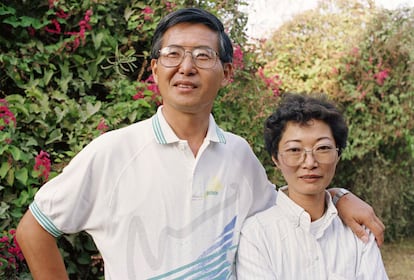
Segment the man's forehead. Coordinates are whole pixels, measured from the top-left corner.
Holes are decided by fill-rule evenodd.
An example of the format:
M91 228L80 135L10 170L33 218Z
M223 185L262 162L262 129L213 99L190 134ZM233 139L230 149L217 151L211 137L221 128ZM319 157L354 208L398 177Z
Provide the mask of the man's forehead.
M179 23L179 24L172 26L166 30L162 37L162 48L171 45L177 45L193 47L198 46L206 46L216 50L218 47L218 34L207 26L203 24L197 23Z

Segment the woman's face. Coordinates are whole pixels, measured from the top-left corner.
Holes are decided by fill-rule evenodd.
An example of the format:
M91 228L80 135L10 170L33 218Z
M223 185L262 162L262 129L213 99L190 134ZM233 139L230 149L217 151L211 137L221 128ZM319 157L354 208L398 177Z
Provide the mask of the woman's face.
M278 147L278 154L277 159L272 158L276 165L281 171L288 185L289 193L289 197L298 196L300 197L312 195L322 194L333 178L339 158L336 148L336 144L329 126L323 121L313 119L304 125L291 121L287 123ZM295 157L295 155L303 155L302 150L306 150L305 155L300 157ZM316 153L320 153L316 156L320 161L314 158Z

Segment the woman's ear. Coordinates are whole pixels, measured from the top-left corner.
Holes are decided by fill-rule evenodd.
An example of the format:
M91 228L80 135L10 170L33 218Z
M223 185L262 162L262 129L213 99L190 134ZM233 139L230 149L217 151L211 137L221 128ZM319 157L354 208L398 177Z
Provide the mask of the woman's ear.
M277 168L279 168L279 163L276 157L275 159L275 156L272 156L272 160L276 167Z

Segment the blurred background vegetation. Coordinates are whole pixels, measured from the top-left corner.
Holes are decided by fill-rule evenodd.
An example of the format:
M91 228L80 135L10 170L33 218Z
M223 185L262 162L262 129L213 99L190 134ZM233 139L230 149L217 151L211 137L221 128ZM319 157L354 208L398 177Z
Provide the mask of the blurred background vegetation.
M333 186L348 188L372 205L387 227L386 234L387 242L414 236L414 8L401 8L393 11L377 8L370 0L333 0L321 1L318 7L300 14L277 29L267 41L250 41L245 32L247 15L240 10L247 4L242 1L209 0L187 1L130 1L122 0L42 1L2 0L0 6L0 278L30 278L27 268L13 238L16 225L41 185L58 174L76 153L94 138L108 130L119 128L151 116L161 102L158 90L150 76L149 61L150 42L157 23L168 12L184 7L195 6L204 8L216 14L223 20L235 46L235 74L232 83L220 92L213 113L221 127L246 138L265 167L272 181L281 186L284 182L274 169L263 145L262 134L263 121L277 105L278 98L286 92L324 92L342 107L349 123L350 133L348 147L341 160ZM101 261L90 257L98 254L92 241L86 233L61 237L58 241L72 279L102 279Z

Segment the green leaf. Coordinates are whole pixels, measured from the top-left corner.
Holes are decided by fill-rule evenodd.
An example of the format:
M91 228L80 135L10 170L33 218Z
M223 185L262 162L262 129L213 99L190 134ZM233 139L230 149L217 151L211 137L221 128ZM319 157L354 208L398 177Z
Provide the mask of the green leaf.
M62 140L63 135L60 129L56 129L52 131L49 136L48 141L47 139L46 144L48 144L60 141Z
M20 24L20 23L15 16L10 16L12 17L9 17L3 20L3 22L8 24L14 27L15 28L19 26Z
M8 171L11 167L10 162L9 164L6 160L6 162L4 162L1 164L0 171L0 178L2 178L3 179L6 175Z
M5 219L9 217L8 212L8 210L10 207L8 204L2 201L1 203L0 201L0 217L1 219Z
M15 175L16 179L22 183L24 185L28 184L27 183L28 177L28 172L27 168L24 167L24 168L16 170Z
M50 70L46 70L44 75L43 80L44 85L48 85L54 73L54 71Z
M15 176L14 175L14 169L12 168L10 168L8 174L7 172L6 181L8 184L8 185L12 186L13 185Z
M90 255L85 252L82 252L81 256L79 256L77 260L79 263L80 264L86 265L90 263L91 262L91 258Z
M88 102L86 108L86 110L87 114L86 119L93 115L100 110L101 106L101 102L97 102L94 106L93 104Z
M95 49L98 50L100 48L105 35L103 32L100 32L96 34L97 35L92 36L92 38L94 45Z
M20 149L14 146L9 146L9 150L12 155L13 159L17 161L21 159L21 154L22 154Z
M0 7L0 15L2 15L15 14L16 12L17 11L13 8L8 6L6 6L2 4Z

